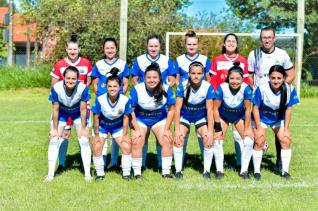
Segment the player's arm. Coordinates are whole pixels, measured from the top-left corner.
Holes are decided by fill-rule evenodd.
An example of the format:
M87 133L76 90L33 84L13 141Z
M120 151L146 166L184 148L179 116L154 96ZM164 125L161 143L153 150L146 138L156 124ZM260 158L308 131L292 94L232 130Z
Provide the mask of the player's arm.
M290 84L294 81L295 77L295 70L293 66L291 69L287 70L286 71L287 76L286 77L285 81L289 84Z
M58 134L58 124L59 108L59 103L57 102L53 102L52 105L53 109L52 116L53 126L52 130L53 129L52 133L51 133L53 137L56 136L57 138Z
M176 140L180 137L181 133L180 132L180 115L183 102L183 98L179 97L177 97L176 100L174 115L174 119L175 133Z
M98 77L94 77L93 80L93 85L94 93L96 94L98 88L98 84L99 78Z
M91 76L87 76L87 81L86 85L89 87L91 84Z
M245 113L244 128L244 135L250 136L252 137L253 135L251 129L251 116L252 104L250 100L244 100Z
M213 106L213 110L214 126L214 139L219 139L221 138L223 134L221 125L221 121L219 112L219 108L221 105L221 101L216 99L215 101L214 99Z
M81 101L80 104L80 108L81 124L82 128L80 129L83 131L85 131L86 127L86 123L87 107L87 102L83 101Z
M214 116L213 111L213 101L212 99L210 100L206 100L207 115L208 123L208 133L209 131L212 135L213 133L213 119L214 121L213 114Z
M253 72L249 72L249 77L248 75L249 82L249 86L252 88L250 89L254 89L254 73Z
M53 87L58 81L59 83L59 79L54 77L52 77L51 82L51 86Z
M176 84L176 76L175 75L172 75L168 76L168 84L171 88L172 87Z
M123 77L123 91L125 95L127 91L129 86L129 79L127 77Z

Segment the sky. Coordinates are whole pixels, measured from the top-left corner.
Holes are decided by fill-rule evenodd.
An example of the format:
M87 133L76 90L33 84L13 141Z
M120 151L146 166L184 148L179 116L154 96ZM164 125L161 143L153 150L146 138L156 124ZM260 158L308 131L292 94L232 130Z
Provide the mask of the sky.
M185 11L189 16L195 16L198 12L202 12L205 11L209 13L209 12L213 12L216 13L227 7L226 2L225 0L192 0L192 5L188 7Z

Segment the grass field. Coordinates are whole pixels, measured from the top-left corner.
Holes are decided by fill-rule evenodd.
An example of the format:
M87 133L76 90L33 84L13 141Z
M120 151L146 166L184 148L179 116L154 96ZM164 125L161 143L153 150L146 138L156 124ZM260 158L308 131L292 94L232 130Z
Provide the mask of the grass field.
M49 91L48 89L25 89L21 90L0 91L1 114L0 119L0 210L142 210L269 210L318 210L318 120L318 98L301 98L301 104L295 107L293 117L291 129L293 134L293 152L290 173L293 179L286 181L272 171L275 160L275 150L272 132L268 134L270 147L263 159L262 180L258 182L251 179L245 182L232 170L225 171L225 178L220 181L215 180L205 181L202 177L197 142L192 132L188 149L189 157L182 181L170 180L163 180L159 173L150 168L144 172L142 181L123 181L119 174L106 172L105 181L86 183L80 169L80 158L77 141L71 138L67 159L69 170L59 176L51 183L44 183L43 179L47 172L47 155L49 120L51 106L47 99ZM234 148L233 139L228 135L225 151L227 163L234 164ZM156 151L151 137L150 152ZM151 153L149 161L156 161L155 156Z

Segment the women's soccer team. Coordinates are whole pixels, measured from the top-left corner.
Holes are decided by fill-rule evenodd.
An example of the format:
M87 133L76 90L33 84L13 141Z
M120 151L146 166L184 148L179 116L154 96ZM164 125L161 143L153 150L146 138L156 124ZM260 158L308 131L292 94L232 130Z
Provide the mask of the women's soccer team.
M261 165L264 148L266 144L266 128L270 127L278 138L281 148L281 176L286 179L290 179L289 168L291 157L291 135L290 128L292 105L299 103L295 88L286 80L287 72L281 63L273 64L266 75L268 79L263 84L253 84L254 80L249 80L253 75L248 71L249 63L238 51L238 37L232 33L225 35L221 54L215 57L212 61L198 52L199 40L194 30L187 30L184 40L186 53L179 56L174 62L168 57L160 53L161 39L156 35L149 35L147 39L147 53L137 57L130 71L127 63L117 57L118 47L115 38L106 38L103 44L104 57L92 66L88 60L80 56L80 43L74 33L66 45L66 57L55 64L51 73L52 79L52 86L49 98L53 106L48 151L48 174L44 180L52 181L57 173L66 170L65 163L71 126L75 126L86 181L92 181L91 160L95 169L96 180L104 180L106 161L104 156L108 138L112 138L111 165L117 166L119 148L121 152L121 171L123 180L142 179L142 169L146 167L146 160L150 131L155 137L158 165L161 170L162 178L173 178L171 167L174 160L175 173L174 177L179 180L183 178L185 158L191 125L193 123L202 159L204 179L211 180L211 165L214 157L216 170L215 179L222 179L224 175L224 153L223 146L227 129L231 125L235 142L236 160L236 167L242 179L250 179L248 169L252 159L254 168L253 176L256 181L261 179ZM96 98L91 109L89 87L92 82ZM133 85L127 98L130 76ZM57 159L60 162L55 171ZM90 132L91 121L93 125Z

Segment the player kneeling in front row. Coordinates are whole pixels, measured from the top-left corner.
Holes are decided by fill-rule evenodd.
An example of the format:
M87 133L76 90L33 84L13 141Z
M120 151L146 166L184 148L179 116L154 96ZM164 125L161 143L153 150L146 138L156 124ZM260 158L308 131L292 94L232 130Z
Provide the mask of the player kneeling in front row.
M73 66L68 66L63 73L63 81L58 82L52 87L49 99L53 105L53 112L52 114L53 126L51 130L50 141L48 149L48 174L45 181L52 181L54 178L54 172L60 145L63 141L62 136L63 131L69 118L73 120L78 138L85 174L85 180L90 181L91 179L90 169L91 159L91 150L88 137L87 118L86 120L87 112L87 102L91 97L88 91L88 87L83 83L79 81L79 72L77 68Z
M121 81L118 75L119 68L113 67L110 72L111 75L107 77L106 83L107 91L105 94L101 95L96 98L94 107L91 109L94 114L94 121L93 119L94 127L93 150L93 160L97 175L96 180L103 180L105 175L104 170L104 161L102 155L102 150L108 134L109 133L119 146L122 152L122 157L121 159L123 179L130 180L130 175L132 163L131 150L131 141L128 137L129 116L132 112L132 108L130 100L124 95L120 93ZM135 123L134 119L131 123ZM132 124L137 128L136 124Z
M223 169L224 154L223 147L223 143L229 123L233 124L240 135L241 140L239 141L244 143L244 147L242 151L242 161L241 178L248 179L247 169L252 154L253 140L253 133L250 125L251 113L251 108L252 90L247 84L243 82L243 69L239 66L240 62L235 62L233 67L229 69L227 80L218 87L215 94L216 98L214 102L214 128L215 132L214 139L214 153L217 173L216 174L216 179L220 179L224 176Z
M253 99L253 112L255 123L255 143L253 152L254 174L254 178L259 181L261 177L260 170L263 151L262 151L266 138L266 130L267 126L270 126L275 134L278 138L281 145L282 177L289 179L290 177L288 172L291 158L291 141L292 143L291 134L289 128L290 122L291 120L292 106L299 103L299 100L296 91L293 86L285 82L286 76L286 72L283 66L275 65L269 69L269 82L259 86L255 91Z
M186 81L180 82L176 94L177 95L175 110L175 131L174 148L173 148L176 172L176 179L183 179L182 168L184 151L184 143L189 135L190 129L190 124L194 123L198 134L203 137L204 151L204 168L203 177L210 180L210 171L213 155L213 150L212 146L213 138L213 104L214 92L212 86L204 80L204 67L201 62L195 61L190 64L188 74L190 78Z

